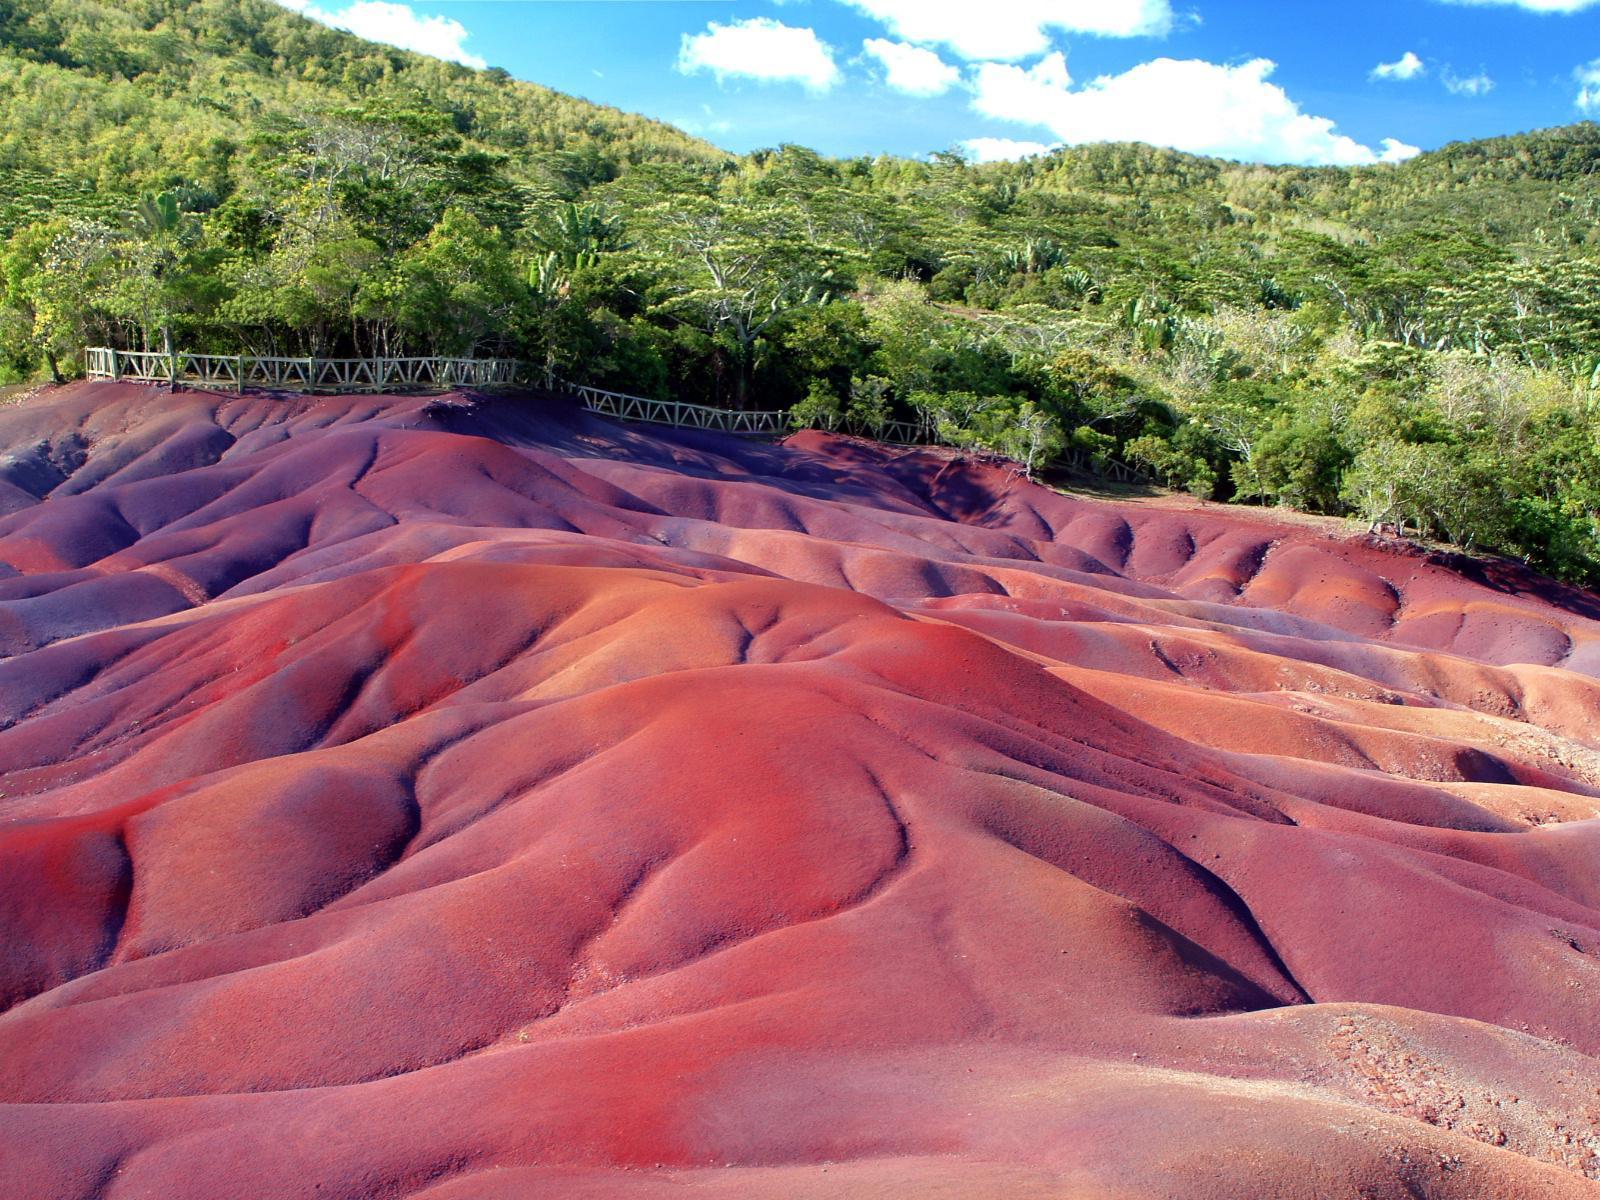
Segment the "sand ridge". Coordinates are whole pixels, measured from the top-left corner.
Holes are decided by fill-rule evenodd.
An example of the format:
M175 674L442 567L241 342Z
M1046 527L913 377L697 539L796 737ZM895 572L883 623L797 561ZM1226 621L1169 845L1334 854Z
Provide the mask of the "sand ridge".
M230 396L95 383L48 391L0 415L0 1116L0 1194L9 1197L1094 1197L1578 1197L1600 1195L1600 601L1502 565L1454 564L1250 512L1084 500L1035 487L1004 465L806 432L780 446L610 423L540 398Z

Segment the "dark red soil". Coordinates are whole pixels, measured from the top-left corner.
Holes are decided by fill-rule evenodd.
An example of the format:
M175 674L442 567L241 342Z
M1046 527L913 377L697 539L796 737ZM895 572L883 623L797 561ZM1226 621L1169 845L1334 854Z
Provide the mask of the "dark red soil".
M612 425L541 400L222 397L106 384L62 388L0 414L0 1197L22 1198L895 1198L1491 1198L1600 1197L1600 608L1514 569L1451 565L1259 515L1063 498L989 465L805 434L780 447Z

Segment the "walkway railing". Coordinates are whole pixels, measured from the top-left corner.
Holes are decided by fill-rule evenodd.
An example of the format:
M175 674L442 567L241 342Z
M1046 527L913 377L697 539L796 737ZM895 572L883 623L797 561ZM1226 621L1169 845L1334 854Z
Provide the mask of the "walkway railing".
M355 359L200 354L185 352L135 351L93 346L85 351L86 374L91 378L174 384L181 383L219 390L243 391L250 388L319 393L373 392L529 383L536 375L530 366L515 359L428 357ZM622 421L651 423L753 436L781 437L793 430L787 413L780 410L744 411L643 397L552 379L551 388L574 396L586 410ZM922 428L903 421L844 430L899 444L916 444L930 440Z
M665 424L681 427L762 436L780 436L791 431L787 412L774 410L762 411L730 410L675 401L655 400L557 380L557 389L575 396L587 410L625 421Z
M906 446L933 444L938 440L923 427L909 422L889 421L878 423L855 423L847 421L827 429L828 432L836 432L863 437L891 444Z
M354 359L198 354L185 352L135 351L96 347L84 352L88 377L162 383L182 383L223 390L261 388L307 392L365 392L514 384L528 378L525 366L515 359L428 357Z
M781 436L795 430L786 411L737 411L673 401L660 401L555 379L555 387L578 398L585 409L620 420L666 424L682 427L764 436ZM883 441L906 445L927 443L930 439L921 427L907 422L886 421L880 424L838 430L856 433Z

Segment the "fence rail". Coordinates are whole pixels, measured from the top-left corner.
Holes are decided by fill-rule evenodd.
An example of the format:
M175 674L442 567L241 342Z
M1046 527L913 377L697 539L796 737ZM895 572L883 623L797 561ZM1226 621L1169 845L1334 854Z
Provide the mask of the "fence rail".
M624 421L669 424L674 426L762 436L780 436L794 430L787 412L779 410L755 411L730 410L675 401L662 401L556 380L557 389L576 396L586 409ZM888 421L858 428L842 428L836 431L857 433L894 444L909 445L926 443L932 440L922 427L906 422Z
M674 425L672 426L760 436L778 436L791 431L788 416L784 411L750 411L730 410L675 401L655 400L557 380L558 388L575 396L587 410L625 421Z
M429 357L353 359L196 354L187 352L137 351L92 346L84 352L88 377L168 384L180 383L240 392L248 388L333 393L504 385L530 382L537 374L526 364L514 359ZM643 397L550 379L552 389L572 395L587 410L622 421L659 424L753 436L778 437L792 431L788 413L779 410L743 411ZM900 445L930 441L925 430L907 422L889 422L848 430Z
M358 392L514 384L528 378L525 365L514 359L427 357L354 359L200 354L184 352L133 351L94 346L85 352L86 373L93 378L120 379L140 382L183 383L238 392L250 387L308 392Z

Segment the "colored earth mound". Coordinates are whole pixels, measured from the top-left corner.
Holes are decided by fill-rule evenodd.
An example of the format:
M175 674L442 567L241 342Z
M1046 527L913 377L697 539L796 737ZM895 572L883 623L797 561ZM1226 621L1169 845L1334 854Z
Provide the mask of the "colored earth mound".
M1295 523L1208 507L1064 498L995 465L805 433L780 446L608 423L545 399L223 396L98 383L55 390L0 411L0 1194L23 1198L640 1198L1552 1198L1600 1196L1600 603L1504 566L1453 565Z

